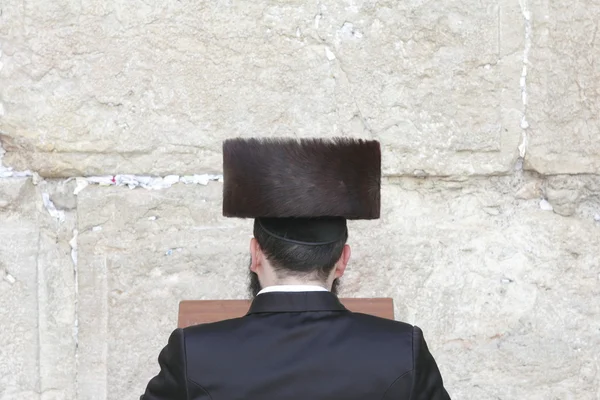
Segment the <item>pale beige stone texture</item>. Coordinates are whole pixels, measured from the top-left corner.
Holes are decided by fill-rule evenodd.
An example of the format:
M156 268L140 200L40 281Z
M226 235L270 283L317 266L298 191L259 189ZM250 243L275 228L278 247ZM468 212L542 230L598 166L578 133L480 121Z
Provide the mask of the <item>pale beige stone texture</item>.
M544 181L543 190L547 199L552 206L555 213L566 216L577 215L585 219L596 219L600 220L600 176L596 175L560 175L550 177Z
M30 179L2 179L0 183L0 322L0 399L70 400L75 398L75 352L76 348L75 309L76 305L74 269L68 244L75 226L74 213L62 210L65 217L62 223L49 214L42 204L42 193L47 193L51 199L72 192L70 185L43 182L34 187Z
M35 200L35 189L28 180L22 179L0 181L0 322L0 399L5 400L13 399L38 400L40 381L38 366L39 349L38 336L37 262L39 229L35 220L36 209Z
M528 98L527 117L530 124L528 152L525 158L525 167L546 174L574 174L587 173L600 174L600 67L600 37L597 33L600 19L600 5L597 1L565 2L554 2L546 0L529 1L534 20L532 43L527 78L529 94Z
M522 63L523 23L518 4L507 0L466 3L456 0L435 3L409 2L343 2L328 0L308 5L305 1L222 2L90 0L81 1L11 0L3 2L2 47L0 140L7 151L4 163L20 170L30 169L51 177L128 173L157 175L221 172L221 141L228 136L369 136L383 141L385 174L448 175L494 174L510 172L518 155L522 107L518 82Z
M600 246L600 223L577 213L568 218L539 208L539 199L516 200L515 193L532 182L532 175L459 181L408 178L385 180L381 221L350 222L350 243L354 252L342 288L342 295L352 297L393 296L397 318L422 327L454 398L475 399L498 398L502 399L595 398L600 382L597 368L600 351L600 298L597 251ZM78 386L80 399L132 398L140 394L151 377L158 372L157 355L176 325L178 301L185 299L245 298L250 222L220 217L222 184L212 182L207 186L178 185L161 192L113 187L88 187L78 195L80 321ZM600 210L600 198L591 196L585 201Z
M404 179L384 187L382 220L352 224L353 259L346 278L346 289L355 296L394 296L398 317L422 327L444 375L453 398L470 399L548 399L552 398L595 399L600 393L600 333L600 261L597 256L600 246L600 223L591 218L568 218L539 209L539 199L516 200L513 193L526 182L516 178L494 178L464 182ZM600 196L593 200L596 209L600 209Z
M38 225L40 229L38 256L38 293L40 380L41 400L74 400L76 395L75 389L77 381L76 371L77 329L77 295L76 290L77 268L76 240L75 233L77 215L75 211L76 199L73 193L74 181L43 181L37 184L37 195L36 202L39 212ZM42 195L47 193L55 208L60 212L64 212L64 222L52 216L44 206Z
M78 195L79 241L79 305L78 400L97 400L135 397L140 395L153 373L157 373L158 352L172 330L176 328L179 300L191 299L245 298L251 222L220 217L222 186L219 182L206 185L176 185L165 191L132 190L124 187L88 187Z

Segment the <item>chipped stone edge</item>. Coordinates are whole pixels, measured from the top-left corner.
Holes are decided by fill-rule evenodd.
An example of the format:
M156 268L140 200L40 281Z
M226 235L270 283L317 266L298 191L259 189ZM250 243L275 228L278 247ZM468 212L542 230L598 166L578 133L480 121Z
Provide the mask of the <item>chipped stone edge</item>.
M25 171L15 171L10 167L5 167L3 163L3 158L6 152L2 146L2 144L0 141L0 178L9 178L13 177L17 178L28 177L32 177L33 173L29 170Z

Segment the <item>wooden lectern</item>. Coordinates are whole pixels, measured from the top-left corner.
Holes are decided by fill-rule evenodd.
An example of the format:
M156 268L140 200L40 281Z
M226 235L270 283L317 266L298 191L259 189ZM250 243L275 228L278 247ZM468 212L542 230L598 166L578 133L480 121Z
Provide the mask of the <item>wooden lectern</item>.
M190 300L186 301L181 301L179 306L178 327L183 328L194 325L213 322L240 317L246 314L250 305L250 301L246 300ZM343 298L339 300L351 311L367 314L389 319L394 319L393 299L389 298Z

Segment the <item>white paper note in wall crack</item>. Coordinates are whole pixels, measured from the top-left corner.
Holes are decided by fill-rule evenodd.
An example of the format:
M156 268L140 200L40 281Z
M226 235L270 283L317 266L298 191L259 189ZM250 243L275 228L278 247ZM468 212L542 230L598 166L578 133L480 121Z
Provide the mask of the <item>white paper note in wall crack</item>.
M65 212L56 208L54 204L50 199L50 197L48 193L42 193L43 203L45 207L51 216L56 219L59 223L63 223L65 220Z
M177 175L168 175L164 177L141 176L133 175L125 175L103 176L80 178L76 178L77 185L74 191L76 195L91 184L96 184L102 186L126 186L132 189L139 187L150 190L157 190L166 189L178 183L189 184L197 184L206 186L209 182L214 181L223 182L223 176L218 174L196 174L192 175L181 176Z

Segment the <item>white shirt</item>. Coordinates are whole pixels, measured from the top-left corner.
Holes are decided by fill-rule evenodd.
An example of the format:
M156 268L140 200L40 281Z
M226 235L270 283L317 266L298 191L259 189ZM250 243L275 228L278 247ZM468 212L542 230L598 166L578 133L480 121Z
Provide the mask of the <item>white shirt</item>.
M324 291L329 291L325 288L320 286L312 285L275 285L264 288L257 294L259 295L263 293L274 292L301 292Z

